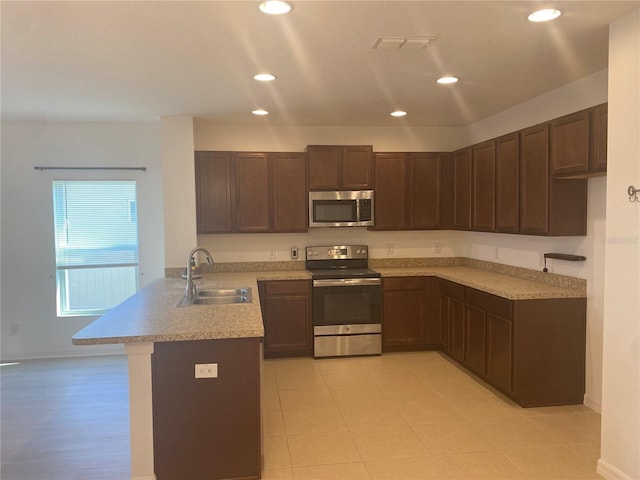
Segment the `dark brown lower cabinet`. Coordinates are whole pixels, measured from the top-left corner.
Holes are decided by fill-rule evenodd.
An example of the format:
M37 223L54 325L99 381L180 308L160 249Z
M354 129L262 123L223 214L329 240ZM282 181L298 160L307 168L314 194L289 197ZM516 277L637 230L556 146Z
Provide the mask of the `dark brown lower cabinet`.
M264 340L264 358L270 358L300 356L311 356L313 352L313 336L311 320L311 285L309 280L259 281L259 288L265 333Z
M512 392L512 341L513 329L511 320L489 313L487 316L487 366L486 374L489 381L499 389L506 393Z
M465 316L464 335L465 339L464 346L464 362L467 367L475 373L481 376L486 374L486 361L487 339L486 335L487 329L487 315L485 311L470 305L465 305Z
M440 279L438 282L438 289L440 324L439 338L441 347L444 351L457 360L462 361L464 357L464 338L463 334L464 320L464 286L445 280Z
M438 313L437 280L433 277L388 277L383 279L383 351L411 350L436 347L438 343Z
M260 338L240 338L235 339L165 342L155 344L152 359L152 375L154 454L155 475L158 480L183 480L260 479L261 469L260 369ZM195 378L194 364L214 363L218 364L218 378Z
M444 280L439 280L440 342L441 349L455 360L524 407L577 404L582 404L585 390L586 298L564 298L521 300L510 300Z

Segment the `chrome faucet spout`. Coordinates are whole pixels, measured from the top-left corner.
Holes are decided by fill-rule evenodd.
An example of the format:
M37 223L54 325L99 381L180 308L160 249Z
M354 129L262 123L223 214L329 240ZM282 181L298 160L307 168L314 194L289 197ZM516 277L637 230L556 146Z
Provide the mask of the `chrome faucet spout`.
M197 252L200 251L205 255L208 264L213 264L214 262L209 252L206 248L202 247L195 247L189 254L187 258L186 264L187 274L187 282L185 295L187 299L191 300L194 298L196 289L193 280L191 265L192 260Z

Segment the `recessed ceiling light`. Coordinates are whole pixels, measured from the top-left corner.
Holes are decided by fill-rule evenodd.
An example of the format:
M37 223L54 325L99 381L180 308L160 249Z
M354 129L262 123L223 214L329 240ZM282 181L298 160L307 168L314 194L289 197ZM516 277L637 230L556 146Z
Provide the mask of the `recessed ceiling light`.
M544 22L552 20L558 18L561 14L561 10L553 9L543 9L536 11L532 13L528 16L528 20L532 22Z
M275 15L278 15L288 13L292 8L290 4L284 1L278 0L268 0L263 2L259 4L259 9L264 13Z
M257 109L252 111L252 114L260 116L268 115L269 113L269 112L263 109Z
M277 78L273 75L268 73L260 73L262 74L257 74L252 77L256 80L266 82L275 80Z
M390 115L395 117L399 117L406 116L408 112L400 110L397 110L393 112L392 111Z
M454 76L443 76L437 80L437 83L442 84L451 84L459 82L459 78Z

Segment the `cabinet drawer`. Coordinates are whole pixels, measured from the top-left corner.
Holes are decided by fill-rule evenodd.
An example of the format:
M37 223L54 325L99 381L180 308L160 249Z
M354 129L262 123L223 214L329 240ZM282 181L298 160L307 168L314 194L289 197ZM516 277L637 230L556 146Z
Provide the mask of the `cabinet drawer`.
M425 277L390 277L383 279L383 288L385 291L394 290L423 290L425 287Z
M267 296L274 295L303 294L310 294L310 281L306 280L284 280L282 281L265 281L265 291Z
M465 301L469 305L475 306L488 312L507 319L512 319L512 301L507 299L490 294L471 288L467 288Z
M464 300L465 296L465 286L446 280L440 279L438 287L440 293L449 297L460 300Z

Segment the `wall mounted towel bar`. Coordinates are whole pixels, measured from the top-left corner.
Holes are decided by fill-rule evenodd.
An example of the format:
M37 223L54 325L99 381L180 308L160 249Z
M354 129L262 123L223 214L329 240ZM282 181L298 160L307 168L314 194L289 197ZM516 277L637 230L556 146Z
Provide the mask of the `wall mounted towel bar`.
M578 255L567 254L559 253L544 253L544 265L543 272L548 272L547 266L546 264L547 258L562 260L569 261L586 261L586 257Z

